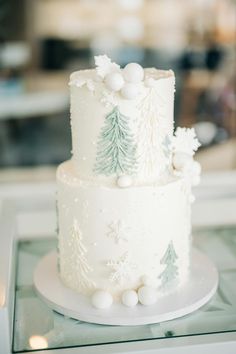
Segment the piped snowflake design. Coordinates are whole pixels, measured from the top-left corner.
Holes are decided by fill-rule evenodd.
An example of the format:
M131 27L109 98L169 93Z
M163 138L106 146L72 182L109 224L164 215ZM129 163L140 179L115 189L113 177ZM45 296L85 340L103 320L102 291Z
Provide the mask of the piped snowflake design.
M95 56L95 59L96 71L98 75L99 76L103 78L112 72L116 72L120 70L120 66L117 64L111 61L111 59L106 55L98 55L100 56Z
M196 135L194 128L182 128L178 127L172 139L172 143L173 151L176 152L183 152L189 154L193 156L196 151L201 144L199 142Z
M107 262L107 266L112 269L109 279L111 282L120 284L126 279L131 279L133 275L133 271L136 269L136 265L131 259L131 258L127 251L126 253L121 256L118 260L111 260Z
M109 225L109 231L107 235L110 238L115 239L113 240L117 243L119 243L122 241L128 241L130 237L131 231L131 229L126 225L124 221L120 220L113 222Z

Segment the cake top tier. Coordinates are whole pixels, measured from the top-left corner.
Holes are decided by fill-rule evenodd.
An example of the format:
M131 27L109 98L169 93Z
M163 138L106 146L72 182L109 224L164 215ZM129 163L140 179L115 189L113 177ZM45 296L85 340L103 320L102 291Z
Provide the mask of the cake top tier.
M112 183L116 184L119 179L121 184L128 184L131 178L134 184L143 184L156 183L165 176L171 165L171 143L173 136L173 108L175 84L175 78L172 70L158 70L154 68L143 69L139 64L131 63L122 68L111 60L105 55L95 57L95 69L78 71L71 74L70 80L71 98L71 113L73 160L79 177L86 180L94 180L104 185Z

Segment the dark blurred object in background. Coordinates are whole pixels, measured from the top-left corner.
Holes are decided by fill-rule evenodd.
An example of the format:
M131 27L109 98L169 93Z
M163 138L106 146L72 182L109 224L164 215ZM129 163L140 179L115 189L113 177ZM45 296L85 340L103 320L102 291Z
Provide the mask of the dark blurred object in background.
M177 1L179 0L125 1L96 0L92 1L74 0L0 0L0 166L32 166L46 164L56 164L70 157L69 93L67 83L71 71L88 68L94 66L93 56L105 53L122 66L130 62L137 62L146 67L157 67L161 69L174 69L176 76L175 123L184 126L195 126L204 149L236 137L235 64L236 4L234 0Z

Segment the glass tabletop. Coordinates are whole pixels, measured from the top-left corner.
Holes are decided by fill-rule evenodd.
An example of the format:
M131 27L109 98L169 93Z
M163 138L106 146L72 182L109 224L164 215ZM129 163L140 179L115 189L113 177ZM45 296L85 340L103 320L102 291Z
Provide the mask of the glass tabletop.
M33 273L36 265L42 256L56 248L56 238L48 238L19 241L17 251L17 266L16 289L14 322L13 347L14 352L30 351L43 348L65 348L114 343L186 336L236 331L236 289L235 285L236 273L236 226L194 229L194 246L206 253L215 263L221 275L217 292L208 304L193 313L178 319L155 324L140 326L109 326L86 323L69 318L53 311L41 300L37 297L33 285Z

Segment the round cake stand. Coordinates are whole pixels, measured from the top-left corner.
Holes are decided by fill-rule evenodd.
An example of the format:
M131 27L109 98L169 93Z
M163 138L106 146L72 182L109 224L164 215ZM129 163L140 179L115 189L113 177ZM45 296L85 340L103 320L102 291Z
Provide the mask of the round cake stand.
M144 306L139 304L133 308L129 308L119 303L114 303L109 309L99 310L93 307L90 302L90 298L77 293L63 285L59 277L57 269L57 256L55 251L43 257L37 266L34 275L34 285L39 296L54 310L62 314L82 321L100 324L113 325L139 325L156 323L180 317L195 311L209 301L216 291L218 283L218 273L216 268L212 262L204 254L194 248L192 251L192 262L189 279L186 283L170 294L159 299L156 304L149 306Z

